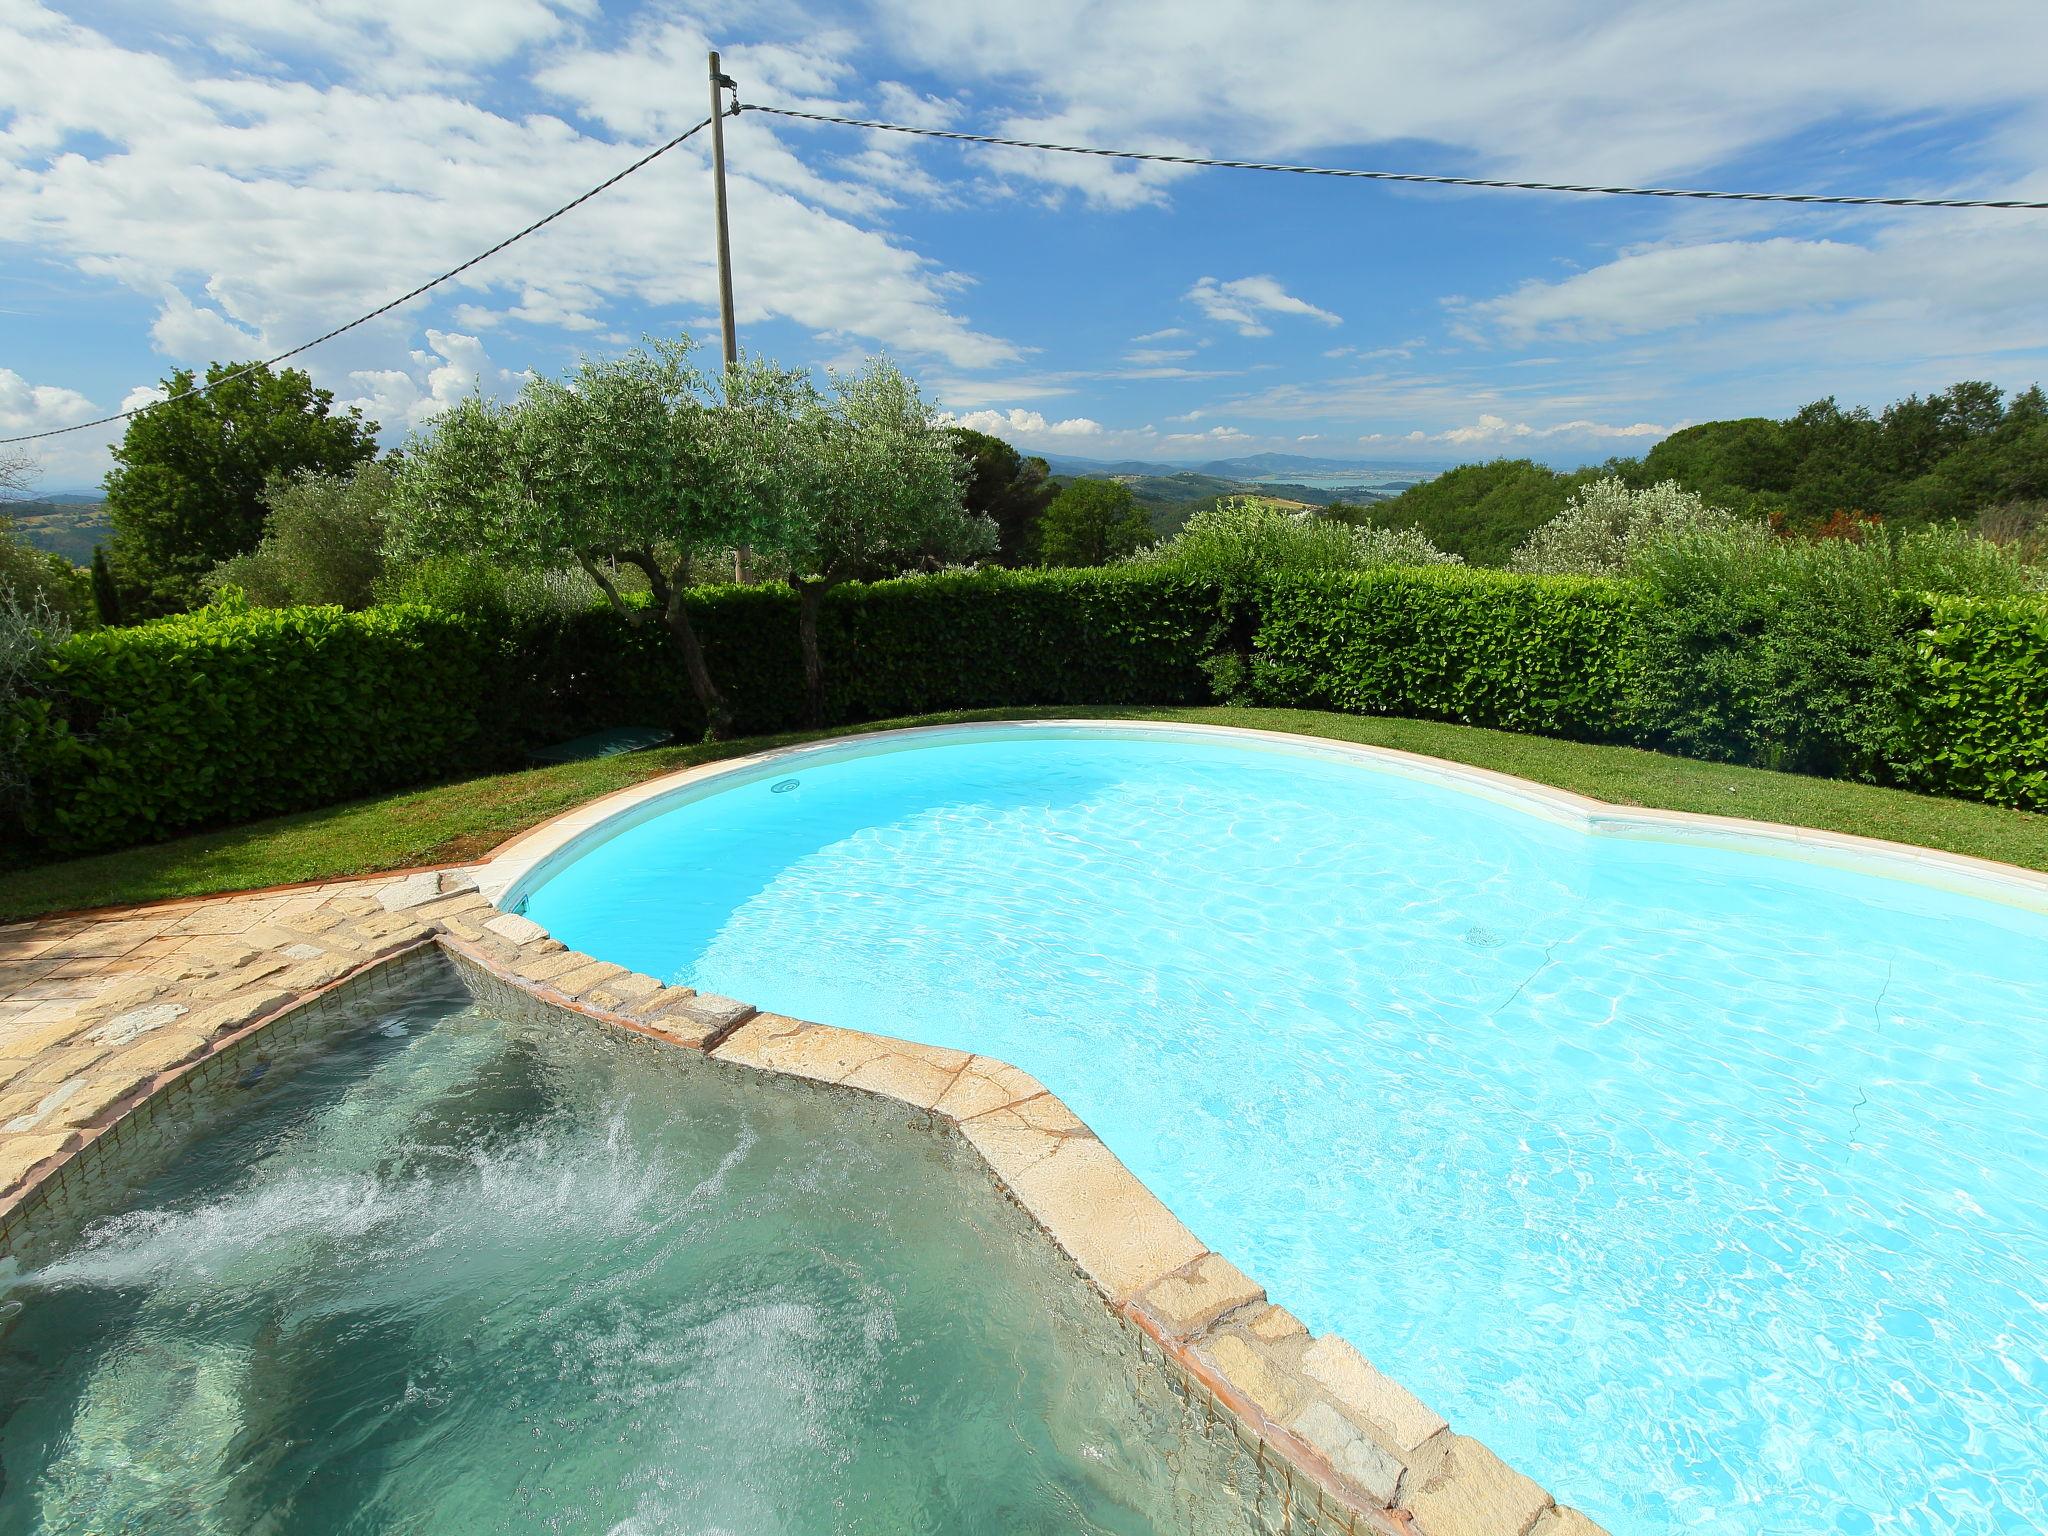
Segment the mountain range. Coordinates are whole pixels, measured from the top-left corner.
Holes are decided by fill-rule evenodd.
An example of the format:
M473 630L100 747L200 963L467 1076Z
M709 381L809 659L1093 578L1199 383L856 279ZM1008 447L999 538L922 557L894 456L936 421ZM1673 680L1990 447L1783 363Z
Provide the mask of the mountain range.
M1053 475L1070 477L1131 476L1169 476L1191 472L1237 481L1268 481L1296 475L1332 475L1354 473L1369 476L1389 472L1409 473L1449 468L1448 464L1428 464L1415 461L1387 462L1318 457L1275 452L1264 453L1192 464L1134 460L1105 461L1069 455L1043 454Z

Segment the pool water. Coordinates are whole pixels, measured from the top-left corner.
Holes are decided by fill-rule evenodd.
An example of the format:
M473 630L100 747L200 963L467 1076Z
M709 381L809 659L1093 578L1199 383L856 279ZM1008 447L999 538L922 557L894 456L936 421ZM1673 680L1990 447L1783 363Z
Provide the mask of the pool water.
M1190 1226L1319 1330L1337 1330L1467 1432L1619 1533L2019 1532L2048 1528L2048 916L1904 881L1694 843L1598 837L1459 789L1340 758L1199 738L1040 730L957 734L926 747L812 761L672 808L599 844L537 886L524 910L572 947L777 1012L991 1054L1026 1068L1067 1101Z
M554 1533L1253 1532L1280 1528L1250 1455L1200 1421L959 1143L846 1097L784 1087L592 1026L508 1024L445 988L378 1015L288 1082L258 1084L225 1127L146 1187L129 1207L9 1286L0 1313L0 1531L52 1533Z

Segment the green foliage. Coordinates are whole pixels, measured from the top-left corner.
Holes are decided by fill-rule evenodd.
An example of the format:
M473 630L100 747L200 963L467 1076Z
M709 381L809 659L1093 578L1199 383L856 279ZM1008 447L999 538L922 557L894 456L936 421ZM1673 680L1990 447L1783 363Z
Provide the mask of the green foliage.
M961 498L965 472L948 429L935 427L914 383L885 359L872 359L852 375L834 375L828 399L797 404L790 429L793 488L788 518L765 538L788 558L793 579L828 583L892 575L919 564L972 559L996 551L997 533L990 520L966 512Z
M1179 533L1134 557L1142 564L1169 568L1216 583L1228 591L1244 588L1272 577L1302 572L1365 569L1389 565L1426 565L1462 562L1436 548L1418 530L1354 526L1288 510L1265 498L1234 497L1193 515Z
M1250 668L1250 690L1259 702L1375 714L1409 715L1592 740L1627 740L1637 660L1638 597L1626 584L1591 579L1523 577L1488 571L1441 566L1316 575L1274 582L1264 596Z
M1735 543L1768 544L1774 537L1765 524L1710 505L1672 480L1635 490L1617 476L1606 476L1576 491L1558 516L1538 528L1510 559L1511 569L1527 574L1572 575L1622 575L1644 547L1698 531L1709 531Z
M1561 473L1526 460L1501 460L1454 469L1372 509L1372 519L1384 526L1416 526L1440 546L1476 564L1502 565L1536 528L1556 517L1574 491L1607 474L1638 490L1668 480L1712 504L1801 533L1819 530L1840 514L1869 514L1901 529L1972 517L1999 504L2048 498L2048 396L2037 386L2005 399L1995 386L1966 381L1925 397L1909 396L1875 415L1861 408L1844 410L1832 398L1815 402L1784 421L1753 418L1708 422L1682 429L1655 445L1641 461L1615 460L1600 468Z
M43 609L69 627L89 621L92 613L90 576L61 556L35 547L18 538L4 511L0 508L0 590L11 592L18 607Z
M95 545L90 570L90 592L95 617L100 625L117 626L124 622L123 611L118 588L103 546Z
M1091 570L950 572L829 588L816 601L819 646L845 661L823 677L821 714L834 724L956 708L1202 702L1213 691L1274 704L1446 720L1875 780L2048 811L2048 599L2020 592L2027 568L1950 529L1820 543L1764 540L1700 529L1640 549L1630 579L1517 575L1441 564L1230 576L1156 559ZM656 601L644 591L601 602L583 577L530 570L508 585L494 567L452 561L410 568L441 602L480 592L458 612L424 608L252 610L236 601L140 628L75 635L29 666L5 717L33 788L28 830L50 850L102 848L518 760L527 748L617 723L658 723L689 737L708 717L663 629L633 619ZM681 597L709 666L734 683L733 726L750 734L790 728L814 708L799 635L799 595L779 586L694 588Z
M2028 573L2013 554L1951 527L1896 535L1880 529L1862 541L1762 539L1744 526L1682 532L1636 551L1631 570L1646 595L1639 723L1648 740L1686 755L1873 782L1896 782L1925 747L1912 731L1912 635L1926 593L2008 596L2025 590Z
M43 704L29 692L41 678L49 651L69 638L70 626L64 614L52 608L41 591L16 588L0 575L0 830L7 845L21 842L33 803L27 760L46 721Z
M323 803L477 767L515 763L526 749L608 725L644 721L701 734L706 716L663 634L604 604L537 603L459 614L408 604L349 613L335 608L253 609L228 596L209 609L139 627L77 636L51 650L34 679L25 755L33 781L31 835L49 850L81 852ZM835 587L821 601L821 640L828 653L860 659L827 675L826 715L837 722L934 709L1030 703L1112 704L1203 699L1201 659L1215 642L1216 601L1208 587L1168 574L1116 571L950 573ZM736 681L736 725L751 732L790 728L806 713L806 682L796 630L797 594L779 587L696 588L686 598L712 666Z
M1104 565L1132 554L1152 541L1152 519L1124 484L1104 479L1078 479L1065 485L1039 521L1039 559L1047 566L1083 567Z
M389 466L371 461L346 477L317 473L272 482L263 495L267 511L263 539L254 550L217 566L208 579L209 587L237 586L256 604L270 607L334 605L356 610L372 603L383 568L382 547L394 480Z
M1476 565L1502 566L1533 531L1561 513L1576 488L1595 477L1589 472L1563 475L1527 459L1503 460L1460 466L1369 509L1370 521L1384 528L1414 528L1438 547Z
M1913 635L1912 685L1907 692L1908 735L1913 747L1901 769L1901 780L1914 787L2037 811L2048 811L2048 601L2038 597L1987 601L1941 596L1929 604L1926 625Z
M193 373L182 369L163 381L169 400L133 418L113 454L117 467L106 477L107 507L115 529L114 568L127 590L124 600L132 615L179 611L199 598L203 580L216 565L254 549L264 533L264 488L275 479L309 473L345 476L376 455L375 426L354 409L335 415L330 391L315 389L307 375L291 368L275 374L263 367L230 380L242 365L214 364L207 371L208 392L195 393Z
M231 599L207 609L146 625L77 635L50 650L37 683L36 715L22 755L33 790L28 832L52 849L77 851L166 836L179 829L296 809L445 774L474 760L492 659L482 635L459 618L421 608L396 607L351 614L332 608L253 610Z
M990 519L997 531L996 561L1011 568L1033 563L1037 558L1037 526L1055 492L1049 481L1049 466L1043 458L1022 456L1013 446L994 436L964 427L954 427L948 430L966 471L962 492L963 505L969 513Z

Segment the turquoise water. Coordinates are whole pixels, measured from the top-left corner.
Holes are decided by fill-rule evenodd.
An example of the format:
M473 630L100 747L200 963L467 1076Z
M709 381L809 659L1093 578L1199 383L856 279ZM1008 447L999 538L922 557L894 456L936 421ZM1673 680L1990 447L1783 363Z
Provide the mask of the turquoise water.
M601 845L533 892L528 912L571 946L774 1011L988 1053L1025 1067L1068 1101L1178 1214L1319 1330L1337 1329L1454 1422L1620 1533L1984 1533L2048 1528L2048 918L1923 887L1756 854L1585 835L1466 794L1344 761L1205 742L1038 733L810 764L673 809Z
M244 1092L230 1124L0 1300L0 1532L59 1536L522 1532L771 1536L775 1533L1129 1533L1279 1530L1278 1515L1246 1454L1202 1425L962 1148L855 1101L793 1091L594 1028L507 1024L447 989L364 1021L298 1076Z

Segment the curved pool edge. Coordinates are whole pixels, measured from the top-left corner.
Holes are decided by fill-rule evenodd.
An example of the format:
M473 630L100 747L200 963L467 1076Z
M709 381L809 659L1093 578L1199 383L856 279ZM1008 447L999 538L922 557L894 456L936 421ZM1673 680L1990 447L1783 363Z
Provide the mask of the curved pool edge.
M265 1071L276 1053L352 1020L430 956L445 956L486 1004L540 1006L558 1018L610 1026L815 1091L855 1093L903 1106L972 1149L995 1182L1041 1229L1113 1314L1140 1334L1188 1391L1213 1407L1245 1444L1280 1468L1290 1509L1301 1503L1304 1531L1352 1536L1601 1536L1601 1528L1439 1417L1336 1334L1316 1336L1224 1257L1206 1248L1059 1098L1013 1065L988 1057L756 1012L750 1005L677 988L568 949L525 918L500 912L463 874L358 881L293 913L266 912L214 966L165 965L101 1008L78 1014L79 1037L149 1008L158 1019L95 1070L94 1113L48 1131L0 1132L35 1139L0 1171L0 1277L110 1208L144 1167L159 1166L227 1109L227 1096ZM233 902L198 905L204 932Z
M849 1092L903 1106L973 1150L995 1184L1030 1217L1112 1313L1150 1342L1185 1385L1223 1413L1244 1442L1280 1463L1312 1490L1313 1531L1382 1536L1605 1536L1604 1528L1444 1420L1337 1334L1314 1335L1255 1281L1199 1240L1062 1100L1019 1067L989 1056L766 1013L733 999L703 995L568 949L525 917L506 913L483 922L475 940L447 932L439 941L477 994L497 1008L538 1005L701 1052L709 1061L830 1092Z
M1504 773L1392 748L1253 728L1189 722L1058 718L906 727L847 735L682 769L618 790L541 823L496 848L476 869L480 887L502 909L515 912L552 874L611 839L681 804L769 776L854 758L963 741L1027 735L1043 738L1183 739L1342 761L1459 791L1589 835L1717 848L1826 866L1917 884L2048 915L2048 874L1992 860L1864 836L1712 814L1620 805Z

